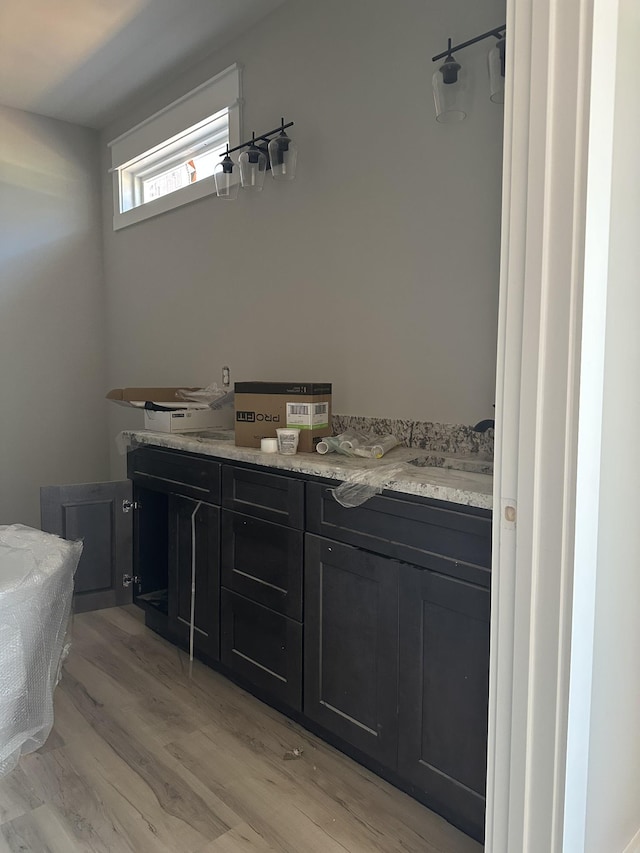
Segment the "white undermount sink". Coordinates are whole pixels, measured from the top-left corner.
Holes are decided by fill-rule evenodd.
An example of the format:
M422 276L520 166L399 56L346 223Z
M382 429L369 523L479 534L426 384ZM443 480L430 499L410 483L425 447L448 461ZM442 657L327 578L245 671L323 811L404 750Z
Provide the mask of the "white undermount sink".
M473 473L493 474L493 460L487 453L469 453L451 454L432 452L428 452L418 456L414 459L410 460L408 464L418 467L437 467Z

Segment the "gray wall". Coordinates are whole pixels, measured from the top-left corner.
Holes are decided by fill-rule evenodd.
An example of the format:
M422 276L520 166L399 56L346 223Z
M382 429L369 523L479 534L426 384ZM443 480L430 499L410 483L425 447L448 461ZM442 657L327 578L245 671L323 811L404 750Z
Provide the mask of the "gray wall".
M0 398L3 404L0 419L0 524L19 522L39 527L39 488L41 484L80 482L108 477L108 443L106 429L104 319L98 136L94 131L0 106Z
M502 108L489 102L486 81L486 41L457 57L472 68L477 81L470 119L452 127L435 122L431 90L432 54L445 47L447 35L462 40L504 22L503 1L425 0L290 0L246 35L181 76L165 82L106 129L104 143L235 61L244 66L244 135L276 126L281 115L296 122L292 132L299 145L299 175L291 185L271 181L260 195L242 194L233 205L211 197L115 233L111 230L112 194L105 151L105 246L108 311L109 380L111 385L200 384L219 379L221 365L230 364L233 380L288 379L333 381L335 411L373 416L470 423L493 414L498 287ZM112 407L112 432L141 418Z

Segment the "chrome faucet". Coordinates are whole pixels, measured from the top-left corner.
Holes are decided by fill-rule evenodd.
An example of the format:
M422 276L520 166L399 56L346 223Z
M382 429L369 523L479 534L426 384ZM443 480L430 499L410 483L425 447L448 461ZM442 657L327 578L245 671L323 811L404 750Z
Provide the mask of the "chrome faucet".
M486 419L482 420L472 427L473 430L479 432L485 432L489 429L495 427L495 421L492 419Z

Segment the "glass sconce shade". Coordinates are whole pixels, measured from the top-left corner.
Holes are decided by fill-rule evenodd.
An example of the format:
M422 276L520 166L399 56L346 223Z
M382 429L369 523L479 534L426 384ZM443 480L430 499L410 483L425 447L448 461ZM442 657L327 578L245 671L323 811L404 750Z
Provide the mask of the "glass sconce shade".
M464 120L468 113L468 88L465 70L450 54L435 72L432 79L436 114L436 119L440 122L446 123Z
M297 157L297 146L282 129L279 135L270 140L268 146L269 157L273 179L280 180L293 180L295 176Z
M262 191L266 174L267 158L265 154L253 143L244 151L240 155L238 159L240 170L241 183L243 188L258 192Z
M491 49L488 54L488 64L490 87L490 100L495 103L504 103L505 71L505 50L506 46L505 37L502 36Z
M227 200L234 200L237 198L239 186L238 180L233 175L234 164L228 153L221 162L215 168L214 175L216 190L218 197Z

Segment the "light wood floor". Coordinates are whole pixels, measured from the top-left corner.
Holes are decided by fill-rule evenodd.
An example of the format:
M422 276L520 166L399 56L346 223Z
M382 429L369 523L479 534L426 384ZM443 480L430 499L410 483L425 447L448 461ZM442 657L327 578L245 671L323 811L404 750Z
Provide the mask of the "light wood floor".
M479 853L482 848L433 813L201 664L194 663L191 679L186 656L145 628L138 609L130 606L75 616L73 648L55 696L55 726L44 748L21 759L19 766L0 783L0 852L61 853L92 851L99 853L322 853ZM285 761L284 755L301 747L301 757Z

